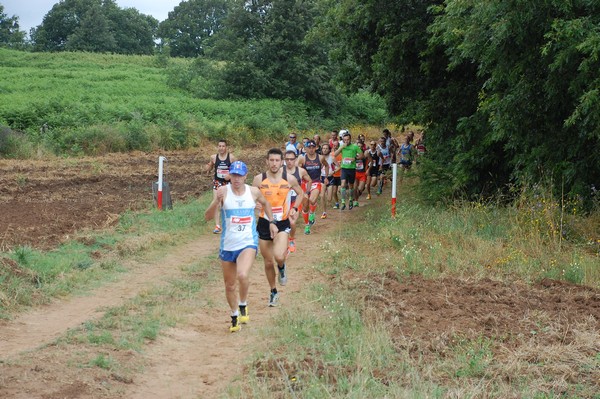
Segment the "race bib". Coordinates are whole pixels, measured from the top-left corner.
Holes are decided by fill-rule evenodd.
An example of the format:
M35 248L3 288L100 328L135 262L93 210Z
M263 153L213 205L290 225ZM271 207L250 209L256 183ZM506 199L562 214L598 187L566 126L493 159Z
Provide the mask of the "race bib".
M226 178L229 174L229 170L227 169L218 169L217 172L217 177L222 179Z
M343 158L342 163L345 165L351 165L354 160L354 158Z
M356 163L356 169L362 169L363 167L363 160L357 160Z
M250 229L252 224L252 217L250 216L241 217L237 216L232 216L230 220L230 228L232 232L237 233L246 231Z
M273 207L272 210L273 216L273 220L277 221L281 221L283 217L283 207Z

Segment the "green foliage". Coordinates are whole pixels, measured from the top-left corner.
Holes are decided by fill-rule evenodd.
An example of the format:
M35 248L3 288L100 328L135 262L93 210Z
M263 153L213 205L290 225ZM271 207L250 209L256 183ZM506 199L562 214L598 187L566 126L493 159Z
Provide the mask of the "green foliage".
M19 20L17 16L10 17L4 13L4 6L0 3L0 47L21 48L25 47L25 38L26 32L19 30Z
M175 57L197 57L205 54L206 50L210 45L212 36L217 34L223 27L223 21L226 17L229 10L231 1L225 0L189 0L182 2L170 12L167 19L161 22L157 34L161 39L163 45L167 45L170 49L170 54Z
M450 0L443 2L434 0L397 2L384 6L381 2L348 0L340 3L332 3L322 28L340 45L331 54L340 66L337 76L348 89L367 87L385 97L389 109L403 124L414 121L426 127L429 160L422 170L427 198L439 200L460 196L492 195L514 183L527 184L544 176L553 176L555 194L563 190L574 197L590 198L592 184L600 180L600 81L598 15L598 3L582 0L566 3L556 0L548 1L533 7L528 3L499 1L483 2Z
M155 18L141 14L135 9L131 8L123 9L119 8L114 0L65 0L55 4L52 8L44 17L42 24L32 31L33 48L37 51L65 51L113 52L123 54L152 54L155 46L153 39L158 27L158 22Z
M110 356L105 356L104 354L100 354L90 361L89 365L91 366L98 367L104 369L109 370L113 367L115 362L114 361Z
M171 58L166 68L157 65L155 57L62 52L58 53L29 53L0 49L0 72L5 78L0 85L0 118L13 132L2 130L0 139L12 145L0 149L4 156L27 158L40 150L57 154L96 155L116 151L190 148L207 138L214 139L225 135L232 141L270 138L290 130L330 128L367 121L379 124L385 117L383 102L378 97L362 93L351 97L332 115L326 115L322 108L299 100L222 100L226 96L217 77L220 64L203 59L189 60Z
M258 1L252 2L236 1L224 22L225 28L215 35L213 48L210 53L211 58L227 61L222 67L223 92L227 98L267 98L301 100L311 105L317 105L327 112L336 107L335 88L331 83L331 70L327 56L327 47L311 38L310 33L314 25L318 10L317 0L284 0L282 1Z

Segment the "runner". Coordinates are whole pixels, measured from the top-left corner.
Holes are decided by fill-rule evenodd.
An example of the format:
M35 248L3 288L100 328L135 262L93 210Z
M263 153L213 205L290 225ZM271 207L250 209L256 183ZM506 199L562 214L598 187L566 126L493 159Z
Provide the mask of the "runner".
M211 156L209 161L206 166L206 173L209 175L214 166L213 185L213 201L216 197L216 193L218 188L229 183L229 170L230 166L237 158L228 152L227 142L224 138L218 141L218 153ZM217 207L214 214L215 224L214 234L218 234L221 233L221 228L219 220L219 207Z
M320 219L327 219L327 211L329 204L332 199L334 187L337 191L337 186L334 186L335 179L333 176L334 173L339 167L328 144L326 143L321 145L321 151L327 162L329 167L328 170L328 175L324 166L321 169L321 182L325 186L321 195L323 212ZM327 184L325 182L327 178Z
M410 132L406 135L404 143L400 147L398 151L398 155L401 172L399 178L399 183L401 183L403 179L403 174L411 168L413 162L414 154L414 149L412 143L414 133Z
M364 191L367 179L366 172L367 168L364 157L363 159L356 159L356 177L354 187L354 207L359 207L359 200L362 193ZM363 153L366 150L366 146L364 142L364 135L360 134L356 144L360 148Z
M378 195L382 194L383 187L391 172L392 157L392 153L386 143L387 143L385 136L379 139L377 150L380 155L381 165L381 171L377 193Z
M306 195L303 202L302 215L305 222L305 234L311 234L311 227L315 222L315 213L317 206L317 202L322 189L321 176L321 168L325 168L326 175L329 175L329 165L325 156L316 154L316 144L314 140L309 140L306 147L307 154L299 156L298 162L298 166L305 169L309 176L311 181L306 188ZM325 183L327 186L328 178L325 178Z
M231 323L230 332L240 331L241 325L249 321L249 316L247 302L249 286L249 272L256 256L258 243L258 235L256 228L255 208L257 202L261 204L266 217L272 220L273 216L271 206L259 189L245 184L245 179L247 172L247 166L241 161L232 162L229 171L230 183L215 190L216 194L205 213L206 220L213 220L215 209L221 208L221 215L223 222L223 232L221 236L219 257L221 262L226 298L231 311ZM271 237L277 234L277 226L269 224ZM239 296L236 290L236 279L238 284Z
M320 152L322 151L322 147L321 138L319 134L314 134L313 139L313 140L316 144L316 153L320 155L324 155Z
M371 140L369 145L369 149L365 153L366 162L367 166L367 180L366 184L367 192L367 200L371 200L371 187L375 187L378 182L380 178L381 170L381 164L380 153L377 148L377 141Z
M348 199L348 206L350 211L353 207L353 189L356 173L356 160L359 159L359 160L363 159L363 152L356 144L351 143L351 135L348 131L344 131L343 142L337 150L336 149L335 155L342 154L341 173L341 201L342 203L341 210L345 210L346 206L346 196ZM349 192L347 197L346 195L348 190Z
M334 159L335 165L336 163L336 168L333 172L333 176L332 191L331 189L332 194L332 198L334 202L333 209L340 209L339 203L339 199L338 192L341 185L341 171L342 155L341 153L335 154L335 152L339 149L340 141L334 141L334 147L332 147L331 153Z
M305 169L296 166L297 157L293 151L287 151L285 154L285 164L287 174L292 175L300 182L302 187L304 188L306 183L310 182L311 179ZM289 236L288 250L291 253L295 252L296 247L295 242L296 222L299 214L298 212L289 217L291 228ZM296 203L297 193L293 190L289 190L290 198L290 207L297 207L299 212L302 208L302 203Z
M301 144L297 142L297 137L296 133L293 132L289 134L289 141L285 143L284 147L284 151L294 151L294 152L297 156L300 155L302 148L303 148Z
M389 150L391 155L391 160L390 164L392 163L396 163L396 153L400 145L396 139L392 137L390 130L386 128L383 131L386 146Z
M254 177L253 186L258 187L272 207L273 217L270 221L264 217L264 209L260 215L257 225L260 252L264 259L265 273L270 287L269 306L277 306L279 299L279 294L276 287L276 276L275 265L278 270L278 280L280 285L286 285L288 277L285 262L288 245L288 238L291 228L289 218L297 213L298 209L289 205L289 190L293 189L297 194L296 202L302 202L303 192L295 177L287 174L286 169L282 168L283 160L283 152L277 148L272 148L267 155L267 171ZM270 224L276 224L278 232L273 238L270 234Z
M329 137L328 143L331 149L331 151L333 151L335 144L334 146L334 142L339 142L339 139L338 130L332 130L330 134L330 139Z

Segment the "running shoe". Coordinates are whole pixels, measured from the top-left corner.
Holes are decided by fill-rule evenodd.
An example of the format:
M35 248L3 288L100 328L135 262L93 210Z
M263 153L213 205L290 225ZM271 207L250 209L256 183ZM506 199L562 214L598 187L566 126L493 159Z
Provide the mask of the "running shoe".
M221 226L217 225L216 225L214 230L213 231L214 234L219 234L223 231L222 230Z
M315 213L313 212L312 211L309 215L309 225L314 225L315 221Z
M229 329L231 333L236 332L240 330L241 329L241 325L238 322L238 316L231 316L231 326Z
M354 201L354 207L359 207L359 202L358 201Z
M278 306L279 302L279 293L275 292L271 292L270 295L269 303L269 307L274 307Z
M333 209L339 209L340 208L339 203L335 203L335 206L334 204Z
M288 250L290 253L294 253L296 249L295 242L293 239L290 239L288 245Z
M346 209L346 205L347 204L343 203L342 204L341 210L345 210Z
M310 235L311 233L310 229L310 225L306 225L305 228L304 234L306 235Z
M278 270L279 272L278 277L278 281L281 286L285 286L287 283L287 272L285 262L283 266L281 269L278 265Z
M377 190L377 195L381 195L382 194L382 190L380 189Z
M238 320L240 324L245 324L249 322L248 306L241 306L240 304L239 309L239 315Z
M372 196L371 198L371 194L368 194L367 196L367 200L371 200Z
M321 216L321 219L326 219L327 217L327 213L325 212L323 212Z
M349 210L352 210L353 208L353 202L351 201L349 201Z

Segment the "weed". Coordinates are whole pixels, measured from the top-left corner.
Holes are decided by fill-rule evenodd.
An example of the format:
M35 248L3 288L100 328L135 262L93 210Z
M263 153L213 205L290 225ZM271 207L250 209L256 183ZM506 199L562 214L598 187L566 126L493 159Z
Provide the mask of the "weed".
M105 356L104 354L100 354L90 361L89 365L94 367L98 367L107 370L109 370L113 368L114 363L113 359L109 356Z

